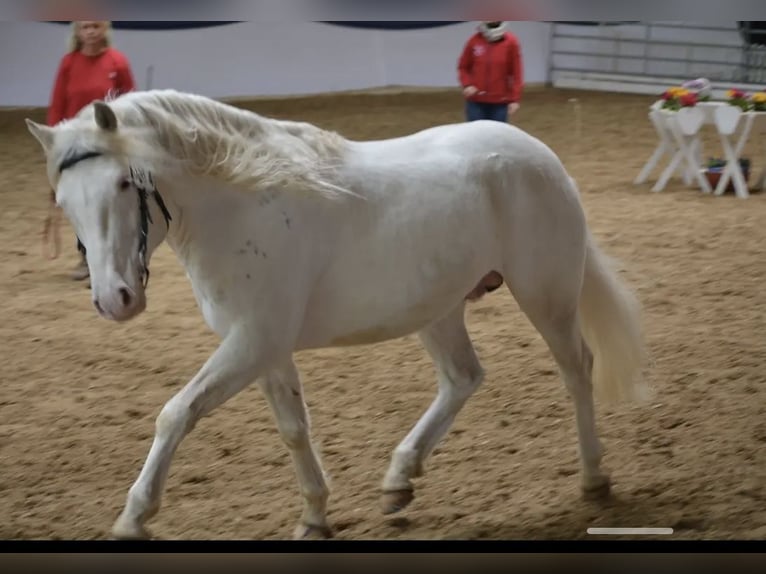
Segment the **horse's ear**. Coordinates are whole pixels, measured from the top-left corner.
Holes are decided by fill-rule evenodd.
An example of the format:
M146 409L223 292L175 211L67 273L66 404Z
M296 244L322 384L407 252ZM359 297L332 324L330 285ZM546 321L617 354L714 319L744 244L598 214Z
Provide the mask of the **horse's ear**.
M108 131L116 131L118 122L115 114L109 105L102 101L96 101L94 104L95 119L98 126L102 129Z
M38 141L42 147L45 153L47 153L53 144L54 134L53 128L42 124L37 123L26 117L25 121L29 131Z

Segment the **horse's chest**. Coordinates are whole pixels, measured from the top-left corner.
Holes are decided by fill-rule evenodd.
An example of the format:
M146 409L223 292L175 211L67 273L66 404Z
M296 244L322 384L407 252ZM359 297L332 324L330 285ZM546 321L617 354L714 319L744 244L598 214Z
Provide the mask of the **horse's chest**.
M226 293L224 287L194 287L194 294L203 317L208 326L217 334L221 337L225 336L231 326L230 314L227 309L226 302Z
M193 269L188 275L197 304L206 323L215 333L222 337L228 333L236 313L237 302L241 298L239 294L242 288L235 279L235 274L219 265L195 265Z

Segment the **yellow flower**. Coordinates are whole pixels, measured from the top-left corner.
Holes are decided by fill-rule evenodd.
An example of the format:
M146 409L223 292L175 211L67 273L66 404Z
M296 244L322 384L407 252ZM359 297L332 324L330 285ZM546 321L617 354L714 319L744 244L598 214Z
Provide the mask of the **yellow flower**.
M766 103L766 92L757 92L752 95L751 100L755 103Z
M688 92L689 91L682 87L674 86L675 87L670 87L668 90L669 94L675 97L679 97L688 93Z

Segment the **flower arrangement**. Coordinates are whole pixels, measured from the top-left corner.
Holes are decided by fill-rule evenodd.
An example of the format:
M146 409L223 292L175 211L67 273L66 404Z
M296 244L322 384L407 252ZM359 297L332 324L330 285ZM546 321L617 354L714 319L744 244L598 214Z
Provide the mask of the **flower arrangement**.
M668 88L661 96L662 104L661 109L677 111L684 107L694 107L697 103L710 101L712 97L712 84L705 78L686 81L681 85ZM725 101L731 105L739 107L744 112L753 111L766 112L766 88L755 92L751 94L736 88L731 88L726 93Z
M683 107L692 107L697 104L698 100L697 94L686 88L680 86L676 86L668 89L662 94L661 99L663 100L662 109L677 111Z
M750 100L752 103L752 109L755 111L759 111L761 112L766 111L766 90L752 93Z
M743 112L747 112L750 109L751 105L750 99L747 93L741 90L733 88L727 91L727 100L730 105L736 106L741 108Z

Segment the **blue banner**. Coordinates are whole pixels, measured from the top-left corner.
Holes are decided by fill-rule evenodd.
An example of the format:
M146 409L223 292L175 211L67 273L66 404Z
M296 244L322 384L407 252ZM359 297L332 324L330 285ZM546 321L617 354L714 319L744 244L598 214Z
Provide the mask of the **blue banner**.
M206 28L239 23L245 21L112 21L113 29L132 30L180 30ZM343 27L385 30L415 30L449 26L462 23L467 21L319 21L323 23ZM619 22L615 21L610 22L566 21L557 22L553 21L553 23L576 25L617 25L635 23L630 21ZM55 21L52 23L70 24L70 21ZM753 24L762 24L755 21Z
M457 24L463 23L463 21L323 21L323 23L346 27L373 29L392 30L402 30L423 29L447 26Z
M131 30L177 30L194 29L211 27L238 23L238 21L112 21L112 26L114 29ZM56 23L69 25L72 21L53 21Z
M113 21L112 25L114 29L135 30L178 30L204 28L239 23L236 21Z
M204 28L238 23L243 21L112 21L113 29L134 30L178 30ZM322 23L346 27L389 30L399 30L422 29L452 25L462 21L322 21ZM70 24L71 22L64 22L59 21L55 23Z

